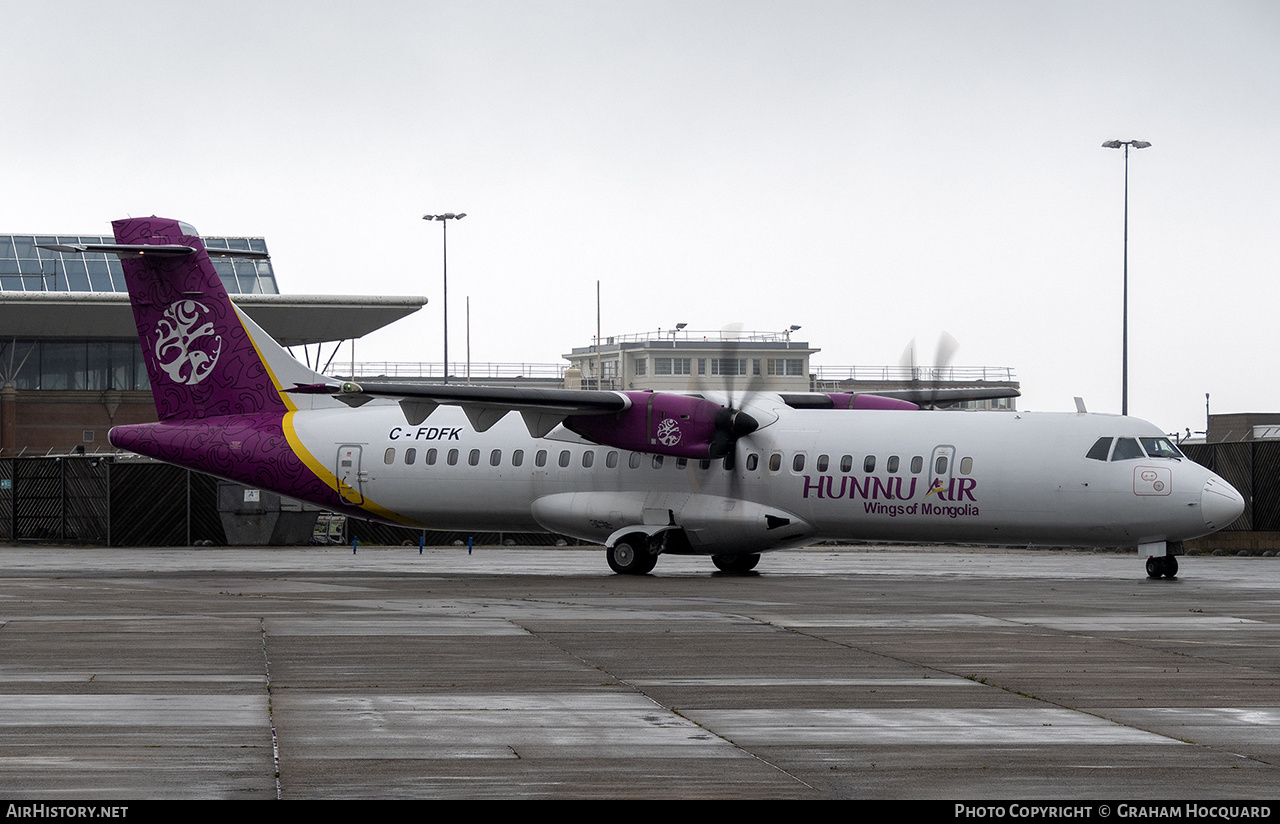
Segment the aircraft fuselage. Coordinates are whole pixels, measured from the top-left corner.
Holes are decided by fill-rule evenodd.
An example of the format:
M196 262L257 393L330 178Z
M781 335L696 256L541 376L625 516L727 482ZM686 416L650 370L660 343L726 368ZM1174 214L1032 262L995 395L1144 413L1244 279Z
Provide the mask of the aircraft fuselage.
M621 526L667 518L673 523L708 521L738 505L791 521L747 538L753 551L824 539L1112 545L1184 540L1226 525L1206 520L1203 499L1213 473L1186 458L1090 459L1085 454L1099 437L1162 436L1150 423L1120 416L1081 414L797 410L775 405L777 420L739 444L731 462L687 460L621 450L586 442L576 436L530 438L514 415L478 433L459 410L442 407L419 426L409 426L397 405L298 412L291 422L311 461L345 480L347 502L394 514L400 522L434 529L535 530L543 528L602 543Z

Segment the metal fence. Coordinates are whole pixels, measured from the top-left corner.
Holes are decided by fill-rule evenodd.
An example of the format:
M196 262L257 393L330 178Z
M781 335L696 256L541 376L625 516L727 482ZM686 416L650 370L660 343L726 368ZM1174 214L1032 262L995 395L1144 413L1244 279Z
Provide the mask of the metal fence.
M189 545L198 541L226 542L216 505L216 478L155 462L126 462L99 455L0 459L0 540L124 546Z
M1226 531L1250 531L1265 532L1280 531L1280 464L1280 441L1255 441L1209 444L1183 444L1179 446L1187 456L1218 474L1234 486L1244 497L1247 506L1243 515L1227 527Z
M0 458L0 542L35 542L108 546L188 546L206 542L222 546L227 540L218 506L218 478L157 462L119 459L109 456L73 456ZM353 518L340 518L328 541L342 543L443 546L456 544L544 546L574 540L547 533L440 532L392 526Z

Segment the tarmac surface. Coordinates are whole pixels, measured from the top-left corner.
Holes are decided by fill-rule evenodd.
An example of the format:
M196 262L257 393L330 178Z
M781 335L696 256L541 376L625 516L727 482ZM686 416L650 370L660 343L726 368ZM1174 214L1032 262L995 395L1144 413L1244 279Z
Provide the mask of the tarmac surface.
M1149 580L1135 554L935 548L817 548L768 554L751 576L715 574L708 559L664 556L649 577L610 574L601 550L360 548L274 549L81 549L0 546L0 797L34 799L604 798L1261 799L1276 797L1280 776L1280 559L1186 557L1176 580Z

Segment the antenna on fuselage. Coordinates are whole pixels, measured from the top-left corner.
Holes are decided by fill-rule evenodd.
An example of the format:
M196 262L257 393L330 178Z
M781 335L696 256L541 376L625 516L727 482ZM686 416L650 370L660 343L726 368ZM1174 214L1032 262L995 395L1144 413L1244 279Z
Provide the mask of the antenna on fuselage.
M1077 413L1083 414L1088 412L1085 406L1085 403L1081 397L1077 396L1073 398L1074 400Z

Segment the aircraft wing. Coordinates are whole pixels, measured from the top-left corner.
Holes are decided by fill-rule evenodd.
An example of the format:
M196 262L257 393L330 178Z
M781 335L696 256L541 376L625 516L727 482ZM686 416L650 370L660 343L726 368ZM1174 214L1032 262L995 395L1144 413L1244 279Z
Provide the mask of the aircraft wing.
M996 387L930 388L921 387L898 390L878 390L873 393L877 395L909 401L922 406L937 406L972 401L1020 397L1020 391L1011 387Z
M415 426L420 424L440 405L460 405L477 431L486 431L512 410L519 412L532 437L543 437L568 416L601 415L625 411L632 406L632 400L620 392L439 384L422 384L348 381L343 383L302 385L286 391L301 394L329 394L355 408L375 398L397 398L408 422Z
M1021 393L1015 388L1007 386L989 387L927 388L923 385L905 389L880 389L869 392L783 392L778 395L791 408L804 409L893 409L916 408L947 405L969 401L1018 397Z

